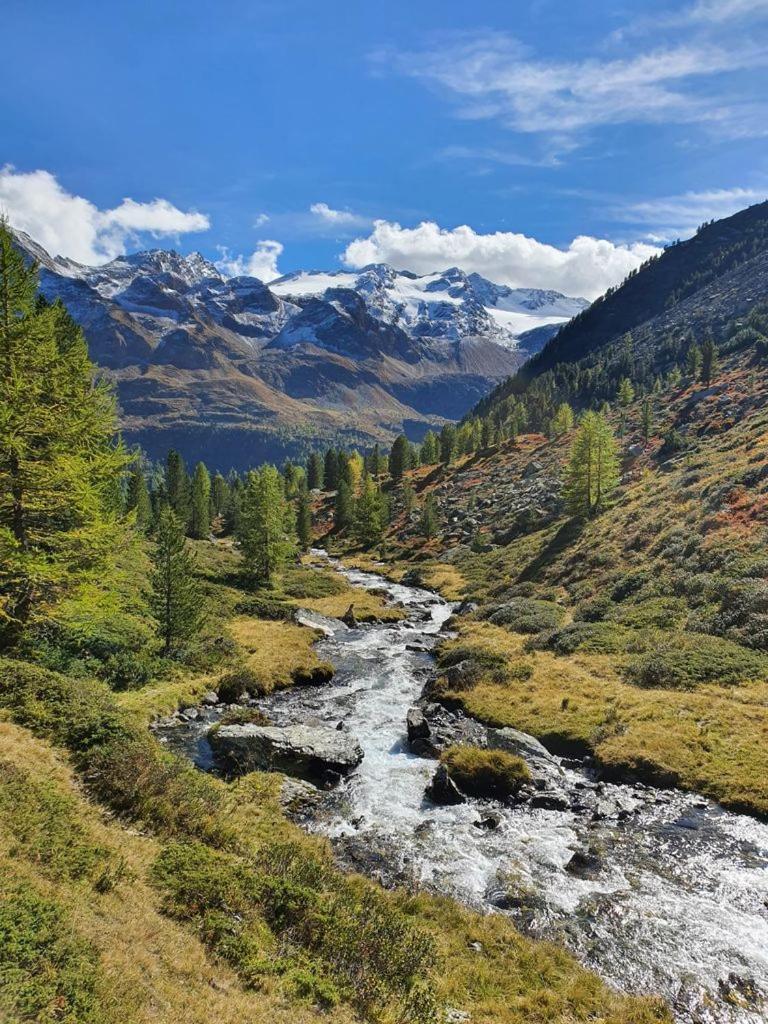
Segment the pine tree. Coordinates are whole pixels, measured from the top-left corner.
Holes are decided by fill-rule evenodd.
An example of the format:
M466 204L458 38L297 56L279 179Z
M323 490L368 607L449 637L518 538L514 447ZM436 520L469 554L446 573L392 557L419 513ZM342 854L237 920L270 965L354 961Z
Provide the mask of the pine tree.
M324 475L324 466L322 458L319 453L313 452L309 459L307 470L307 482L309 490L319 489L323 489Z
M312 540L312 518L309 493L306 487L302 487L299 491L297 500L296 519L296 530L299 546L301 551L305 552L310 548Z
M572 445L569 463L566 473L565 497L569 509L574 515L591 516L602 507L619 482L619 461L616 443L610 426L601 414L589 411L583 416Z
M247 573L257 584L269 585L295 551L295 523L292 509L285 498L282 478L275 466L265 465L260 470L249 472L241 507L238 541Z
M426 498L423 507L419 525L420 533L428 540L434 538L437 534L439 527L439 517L436 498L430 493Z
M226 480L218 471L214 476L211 485L211 511L212 519L223 516L225 512L229 498L229 487Z
M335 449L329 448L326 452L324 459L324 486L326 490L333 491L337 489L339 478L339 471L338 454Z
M653 408L650 398L645 398L642 407L642 422L641 424L643 437L646 442L648 441L653 432Z
M573 428L574 420L574 415L571 406L564 402L559 405L551 423L550 433L552 437L557 438L568 432Z
M439 441L439 461L446 465L453 461L456 454L456 428L450 424L445 424L441 431Z
M624 377L620 380L618 388L617 396L620 406L625 408L629 406L635 397L635 390L629 378Z
M165 656L179 655L186 643L197 634L205 618L203 595L196 575L194 558L188 548L183 525L171 509L166 508L160 515L157 527L155 548L152 554L153 569L150 577L151 589L150 605L158 624L158 632L163 644L162 651Z
M689 347L686 358L686 366L688 374L692 380L696 380L699 375L702 363L702 352L698 345L694 342Z
M211 494L211 480L207 468L202 462L198 462L194 472L191 487L191 505L189 527L189 535L196 539L205 539L210 535L211 516L210 502Z
M178 451L171 449L168 454L166 461L166 467L165 482L168 501L170 506L184 526L185 531L189 524L191 513L191 484L184 460Z
M701 363L701 382L708 386L711 382L717 371L717 348L712 338L708 337L703 343L701 351L702 358Z
M94 382L94 369L82 334L61 303L36 302L37 270L14 248L12 234L0 220L0 624L4 621L11 639L44 605L88 580L101 581L111 568L122 511L120 480L129 459L117 441L114 397L106 385Z
M402 486L401 497L403 509L407 518L409 517L415 503L415 492L411 483L406 480Z
M388 465L389 473L392 479L397 482L401 480L404 474L410 467L410 446L407 438L403 435L399 435L395 440L391 449L388 461Z
M361 545L366 548L373 547L381 541L385 523L385 513L381 493L369 473L365 471L361 483L361 491L355 505L355 537Z
M420 460L423 465L432 465L438 462L439 456L439 443L436 435L430 429L425 436L421 447Z
M354 498L351 490L349 486L346 482L342 481L337 491L334 506L334 527L337 532L341 532L351 527L354 521Z
M152 524L153 510L144 470L140 463L136 462L131 469L128 478L126 496L126 511L134 512L134 521L138 530L145 533Z

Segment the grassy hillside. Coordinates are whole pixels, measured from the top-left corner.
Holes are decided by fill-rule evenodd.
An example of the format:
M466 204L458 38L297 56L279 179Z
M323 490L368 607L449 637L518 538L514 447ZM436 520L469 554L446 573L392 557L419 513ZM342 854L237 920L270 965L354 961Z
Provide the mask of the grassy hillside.
M617 432L623 428L621 483L607 510L584 522L571 518L563 507L558 486L574 432L554 440L530 433L440 467L423 467L410 474L420 503L433 493L440 507L441 536L427 543L404 514L396 517L388 542L388 555L400 573L416 568L426 582L444 573L450 596L462 595L478 603L477 611L457 619L458 639L443 650L445 668L463 659L474 667L460 691L446 679L437 685L442 698L493 724L515 726L537 735L557 749L593 752L608 775L627 772L704 793L732 807L768 815L768 599L765 552L768 520L768 391L759 342L726 354L710 387L689 380L675 381L650 395L654 425L647 443L641 432L643 398L608 414Z

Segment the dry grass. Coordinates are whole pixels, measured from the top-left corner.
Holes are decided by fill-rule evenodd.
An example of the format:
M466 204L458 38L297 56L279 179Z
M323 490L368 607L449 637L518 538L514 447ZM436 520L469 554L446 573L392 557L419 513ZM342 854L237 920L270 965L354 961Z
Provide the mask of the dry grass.
M269 621L246 616L237 616L230 622L231 634L245 653L244 663L270 689L284 688L292 685L294 671L309 671L322 665L313 647L319 636L314 630L293 623Z

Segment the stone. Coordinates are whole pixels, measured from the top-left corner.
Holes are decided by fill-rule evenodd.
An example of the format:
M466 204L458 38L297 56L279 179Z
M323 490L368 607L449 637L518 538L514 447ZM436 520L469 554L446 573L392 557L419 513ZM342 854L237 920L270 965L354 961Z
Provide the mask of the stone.
M563 792L556 790L543 790L532 795L530 799L530 806L537 808L549 810L564 811L570 809L570 801L567 795Z
M592 848L585 851L579 849L574 853L566 865L565 870L570 874L583 879L592 879L596 878L602 867L602 861L600 857Z
M427 798L436 804L445 806L462 804L466 802L466 798L450 777L445 765L439 764L432 780L425 791Z
M644 449L642 445L638 444L630 444L627 450L628 454L631 458L636 458L643 454Z
M538 474L542 471L543 467L541 463L535 460L527 465L522 475L523 479L527 479Z
M501 816L495 813L491 812L473 823L475 827L487 831L494 831L501 825Z
M217 693L213 691L209 691L203 695L202 700L202 704L206 706L216 706L219 702L219 698Z
M354 611L354 605L350 603L350 606L341 618L341 621L350 628L357 628L358 624Z
M324 726L299 725L282 727L247 724L243 725L224 725L209 731L209 741L215 757L229 770L237 774L258 770L280 771L290 775L317 780L327 783L347 774L360 764L363 758L363 751L355 738L346 732Z
M406 718L407 734L410 743L417 739L429 739L431 730L429 724L422 710L417 707L412 707L408 710Z

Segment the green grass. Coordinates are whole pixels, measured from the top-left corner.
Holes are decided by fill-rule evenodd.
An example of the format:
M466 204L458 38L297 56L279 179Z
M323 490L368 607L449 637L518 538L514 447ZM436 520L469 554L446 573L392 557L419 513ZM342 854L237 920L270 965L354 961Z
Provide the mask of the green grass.
M463 792L472 795L500 800L506 800L515 796L523 783L530 781L530 774L523 759L503 751L482 749L477 747L458 745L447 748L441 755L440 760L446 767L451 778Z

